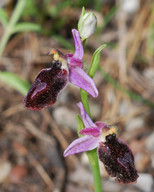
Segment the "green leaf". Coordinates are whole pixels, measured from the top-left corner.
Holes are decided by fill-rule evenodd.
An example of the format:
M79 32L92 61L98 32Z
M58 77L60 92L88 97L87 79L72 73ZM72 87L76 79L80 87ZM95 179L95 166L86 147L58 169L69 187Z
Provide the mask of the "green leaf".
M25 23L22 23L16 24L14 28L13 29L13 33L21 32L26 31L40 31L41 30L41 26L37 24L33 23L23 22Z
M0 9L0 22L4 25L2 26L6 27L8 23L8 16L6 12L1 8Z
M85 127L81 118L79 115L76 115L77 125L78 129L77 127L77 132L79 137L81 137L83 136L78 133Z
M91 64L89 69L88 74L91 78L93 78L98 68L100 60L101 52L103 49L104 48L106 47L106 44L103 45L98 48L97 49L94 53L92 59Z
M7 71L3 72L0 72L0 80L1 80L5 83L9 85L11 87L20 92L21 94L26 95L30 87L30 84L26 81L22 79L17 75L13 73L9 72L5 72Z

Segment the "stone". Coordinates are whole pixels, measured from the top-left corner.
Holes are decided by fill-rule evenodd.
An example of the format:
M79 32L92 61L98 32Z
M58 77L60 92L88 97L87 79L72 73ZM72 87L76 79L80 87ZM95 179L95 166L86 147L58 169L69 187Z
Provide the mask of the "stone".
M96 120L101 116L102 112L102 107L99 103L95 102L94 102L90 100L89 105L90 103L90 109L93 119L97 119Z
M75 171L69 175L69 179L71 182L80 183L80 185L86 185L90 183L93 187L93 176L91 172L83 167L84 166L78 165L77 164Z
M8 177L10 173L11 169L11 167L12 167L10 162L6 161L0 161L0 183L3 183Z
M153 177L149 174L143 173L138 175L140 176L139 177L136 184L132 184L142 190L144 192L152 192L153 181Z
M151 152L154 152L154 131L146 140L145 145L147 149Z
M143 119L144 118L138 117L132 119L127 123L126 127L126 130L132 132L137 130L143 127L145 123Z
M149 164L150 162L150 155L145 153L137 153L135 156L135 163L137 171L141 172L145 171L145 170Z
M63 107L59 107L54 110L53 115L54 118L59 125L63 127L67 127L75 131L77 130L76 115L75 111L71 111L73 110L66 108L68 107L61 106Z
M122 10L128 14L131 14L135 13L139 10L140 6L140 1L138 0L128 0L130 1L126 0L122 0L121 3Z

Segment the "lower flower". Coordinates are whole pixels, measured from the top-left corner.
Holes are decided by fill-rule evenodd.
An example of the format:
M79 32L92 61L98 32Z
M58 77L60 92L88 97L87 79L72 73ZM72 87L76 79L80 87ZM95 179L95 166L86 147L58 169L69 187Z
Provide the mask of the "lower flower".
M66 156L74 154L91 150L95 148L97 148L97 152L99 160L104 164L106 170L111 177L116 177L116 181L120 184L127 184L136 182L138 176L134 163L134 158L131 150L125 142L120 139L117 138L115 132L116 134L116 127L108 125L102 122L95 122L94 124L88 115L85 111L81 102L78 105L82 118L84 124L86 128L82 129L80 132L80 134L85 136L79 138L72 142L64 152L64 156L66 157Z

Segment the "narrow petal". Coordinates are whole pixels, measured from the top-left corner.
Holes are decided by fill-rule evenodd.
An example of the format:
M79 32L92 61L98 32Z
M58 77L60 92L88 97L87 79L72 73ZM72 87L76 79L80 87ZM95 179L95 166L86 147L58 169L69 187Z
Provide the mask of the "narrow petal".
M81 137L75 140L68 146L64 152L64 157L75 154L82 152L88 151L93 149L97 147L99 143L100 139L100 137L95 137L87 135L82 137Z
M93 122L89 116L84 109L82 102L80 102L76 105L79 107L80 111L80 113L82 117L83 122L86 128L91 127L98 127L94 124L96 123L93 123Z
M75 52L73 56L75 58L81 59L82 60L84 53L82 42L80 38L79 32L75 29L73 29L72 32L74 40L75 46Z
M91 135L95 137L101 136L100 135L101 129L97 127L91 127L89 128L85 128L80 131L79 134L84 135Z
M71 83L83 89L87 92L94 97L97 97L98 95L98 91L93 80L86 74L86 72L80 68L78 67L73 67L69 69L69 79Z

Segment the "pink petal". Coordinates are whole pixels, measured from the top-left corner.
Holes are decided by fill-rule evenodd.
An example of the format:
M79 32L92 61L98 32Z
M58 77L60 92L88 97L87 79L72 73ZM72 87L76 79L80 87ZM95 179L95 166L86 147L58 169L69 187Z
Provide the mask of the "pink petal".
M100 134L101 129L97 127L91 127L89 128L85 128L80 131L79 134L84 135L91 135L95 137L98 137Z
M75 46L75 52L73 56L75 58L81 59L82 60L84 53L82 42L80 38L79 32L75 29L73 29L72 32L74 40Z
M86 135L86 136L81 137L75 140L68 146L64 152L64 157L82 152L88 151L93 149L97 147L100 141L100 137L95 137Z
M77 58L71 57L69 57L69 54L66 55L68 64L70 67L76 67L83 68L83 64L82 60Z
M93 127L98 127L94 124L96 123L93 123L93 122L89 116L84 109L82 102L80 102L76 105L79 107L80 111L80 113L82 117L83 122L86 128Z
M71 83L83 89L87 92L94 97L97 97L98 95L98 91L93 80L86 74L86 73L85 71L78 67L71 67L69 70L69 79Z

